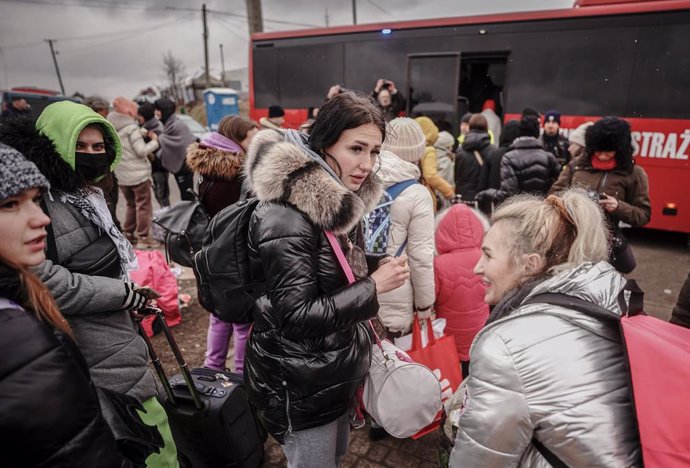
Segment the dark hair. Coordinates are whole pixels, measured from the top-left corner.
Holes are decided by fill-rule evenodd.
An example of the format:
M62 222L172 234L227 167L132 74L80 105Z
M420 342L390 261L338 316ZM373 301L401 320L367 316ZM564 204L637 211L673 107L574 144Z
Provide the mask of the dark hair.
M321 107L317 116L309 131L310 136L309 143L311 149L325 158L330 157L323 150L334 145L339 139L344 131L368 124L373 124L381 130L382 142L386 138L386 126L384 116L378 105L369 97L357 92L347 91L334 96Z
M441 119L437 121L436 120L435 124L439 130L440 131L445 131L451 134L453 134L453 127L451 123L446 120Z
M233 141L241 146L241 142L246 138L249 131L253 129L258 129L258 125L253 121L245 119L239 116L234 115L224 117L220 122L218 128L218 133Z
M634 151L631 139L631 129L628 122L617 117L604 117L588 127L585 133L585 154L588 159L591 159L595 152L600 151L615 151L615 157L618 167L625 169L630 169L633 165L632 159Z
M539 111L531 107L528 106L523 108L521 116L533 116L539 119L541 117Z
M161 121L164 125L168 118L175 113L176 109L176 104L171 99L167 98L162 98L155 101L154 106L155 104L155 109L161 111Z
M532 115L523 115L520 120L519 125L518 133L520 137L530 137L539 138L539 129L540 127L538 118Z
M469 124L471 118L473 114L468 112L469 113L465 113L461 118L461 121L459 122Z
M507 122L503 127L501 133L499 145L505 147L510 146L515 139L519 137L519 121L512 119Z
M138 110L138 114L142 117L147 121L153 118L155 114L155 107L152 103L144 102L139 106Z
M83 104L89 107L93 110L98 113L103 110L108 111L109 109L109 105L108 101L103 98L99 96L89 96L84 100Z
M483 115L479 114L473 114L469 121L469 126L470 130L477 130L485 132L489 131L488 130L488 124L487 120Z

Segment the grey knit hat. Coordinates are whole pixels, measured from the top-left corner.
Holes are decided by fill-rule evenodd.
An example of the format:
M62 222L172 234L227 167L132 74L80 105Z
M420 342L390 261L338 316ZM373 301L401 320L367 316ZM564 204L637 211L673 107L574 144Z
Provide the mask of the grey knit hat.
M9 146L0 143L0 200L17 195L26 190L34 188L40 188L47 191L50 187L49 183L45 176L39 171L35 164L26 159L20 152Z
M404 117L400 117L390 121L387 125L387 134L381 148L382 151L386 150L393 153L403 160L415 164L421 160L425 153L426 139L423 131L421 127L414 119Z

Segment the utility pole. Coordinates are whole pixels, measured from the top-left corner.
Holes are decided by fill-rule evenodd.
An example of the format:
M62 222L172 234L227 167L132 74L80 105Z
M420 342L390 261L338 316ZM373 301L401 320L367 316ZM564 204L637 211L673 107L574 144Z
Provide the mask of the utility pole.
M55 68L61 91L62 94L65 95L65 91L57 61L56 56L58 52L55 51L53 45L54 40L50 39L46 39L45 41L48 42L54 63Z
M261 0L246 0L246 5L248 22L249 30L250 35L256 33L263 32L263 24L262 13Z
M357 25L357 15L356 0L352 0L353 21L353 24Z
M325 26L328 27L329 27L329 19L328 8L325 8Z
M221 68L221 81L223 82L223 86L225 86L225 75L224 60L223 45L221 42L219 45L220 50Z
M202 7L203 31L204 48L205 70L205 78L206 86L209 87L210 85L209 68L208 45L208 38L207 17L207 13L206 4L203 4Z

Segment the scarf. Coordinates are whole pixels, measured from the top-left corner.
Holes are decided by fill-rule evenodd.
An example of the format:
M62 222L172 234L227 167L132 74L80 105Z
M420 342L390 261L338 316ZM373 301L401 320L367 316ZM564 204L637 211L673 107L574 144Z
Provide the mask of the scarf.
M614 170L617 166L617 162L615 158L613 158L607 161L602 161L593 155L591 159L591 164L594 169L602 171L609 171Z
M165 121L163 133L159 137L160 151L158 155L164 168L174 174L180 172L184 165L188 146L196 141L195 137L183 122L175 116L176 115L172 115Z
M138 263L136 255L131 244L116 227L107 206L105 199L101 190L97 188L92 188L89 190L81 190L75 193L70 193L60 192L60 201L63 203L68 203L73 206L88 220L109 236L115 245L119 254L122 273L122 278L128 281L129 277L128 271L138 270Z
M213 132L201 141L200 146L211 148L233 153L244 153L243 148L234 141L217 132Z

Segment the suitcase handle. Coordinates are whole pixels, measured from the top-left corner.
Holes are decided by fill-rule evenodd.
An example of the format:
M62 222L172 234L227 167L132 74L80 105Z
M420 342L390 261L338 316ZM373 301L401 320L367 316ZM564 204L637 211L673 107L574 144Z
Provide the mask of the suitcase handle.
M152 306L148 306L136 313L132 313L132 317L137 324L139 333L144 340L148 349L153 365L164 388L167 396L169 400L173 405L177 405L177 400L174 395L168 379L161 362L155 351L150 339L143 328L141 322L143 318L150 315L154 317L154 323L157 319L162 327L165 336L175 357L185 382L195 406L199 410L203 409L203 404L187 365L177 344L165 320L161 309Z

